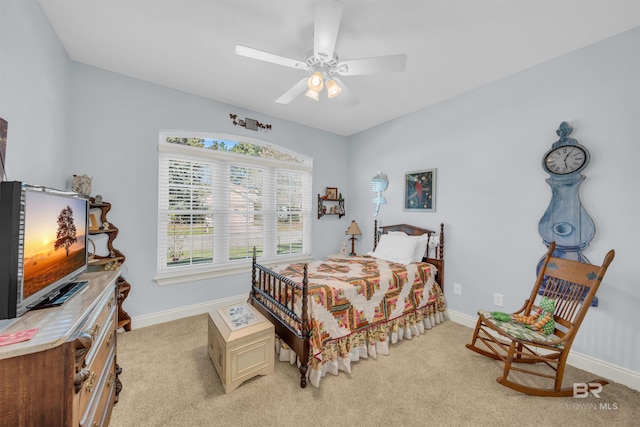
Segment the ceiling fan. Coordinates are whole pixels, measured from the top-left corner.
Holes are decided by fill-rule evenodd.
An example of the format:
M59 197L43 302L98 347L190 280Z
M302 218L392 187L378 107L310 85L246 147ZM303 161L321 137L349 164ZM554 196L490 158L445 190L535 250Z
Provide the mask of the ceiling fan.
M307 58L302 61L285 57L260 50L236 44L235 50L236 54L247 57L306 71L312 75L298 82L275 101L276 103L287 104L304 92L307 96L317 101L323 88L327 88L327 95L330 99L339 95L338 99L347 107L358 104L359 100L337 76L350 76L403 71L408 57L404 54L340 61L334 49L336 44L342 13L342 4L335 1L325 1L315 0L314 45Z

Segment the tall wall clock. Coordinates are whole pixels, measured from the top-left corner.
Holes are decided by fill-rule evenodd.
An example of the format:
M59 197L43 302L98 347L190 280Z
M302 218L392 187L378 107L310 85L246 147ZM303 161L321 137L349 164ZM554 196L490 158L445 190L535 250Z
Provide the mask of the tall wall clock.
M552 144L551 148L545 153L542 159L542 167L549 176L546 180L552 190L551 200L547 209L538 224L538 231L544 243L548 248L552 241L557 243L553 256L588 263L589 261L582 252L589 244L595 234L595 228L594 223L582 205L579 195L579 187L586 177L580 173L588 166L590 159L590 152L575 139L568 137L574 129L566 122L562 122L556 132L560 139ZM538 266L538 272L544 259L544 255ZM597 306L597 300L595 299L593 305Z

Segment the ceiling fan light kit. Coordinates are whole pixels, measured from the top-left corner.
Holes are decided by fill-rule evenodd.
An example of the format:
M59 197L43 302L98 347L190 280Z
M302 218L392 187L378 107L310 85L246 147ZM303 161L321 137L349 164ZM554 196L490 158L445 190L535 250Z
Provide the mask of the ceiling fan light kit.
M236 45L235 51L237 55L281 65L311 73L310 77L302 79L277 99L276 103L287 104L303 93L308 97L318 101L320 92L326 86L328 99L336 97L347 107L356 105L359 101L342 81L333 75L349 77L359 75L404 71L407 57L403 54L350 60L340 62L335 51L335 47L341 20L343 5L336 1L326 1L316 0L315 5L314 34L314 46L306 60L300 61L240 45Z
M308 89L304 95L316 101L320 100L319 99L319 94L323 88L326 88L328 98L334 98L342 92L342 88L337 84L335 80L331 79L327 79L325 75L319 71L315 71L312 75L307 82Z

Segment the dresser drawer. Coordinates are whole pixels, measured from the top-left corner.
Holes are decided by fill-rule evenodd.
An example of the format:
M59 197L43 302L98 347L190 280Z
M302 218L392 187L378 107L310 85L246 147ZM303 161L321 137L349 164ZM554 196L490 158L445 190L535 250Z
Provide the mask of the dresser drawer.
M81 425L89 415L89 408L95 405L95 401L100 399L101 382L105 382L107 377L107 371L114 365L115 351L117 313L115 304L108 313L109 317L106 321L104 328L98 338L98 341L94 341L91 349L92 353L91 357L86 359L89 376L84 382L79 392L79 411Z
M96 392L99 392L89 408L87 408L87 413L80 422L80 427L97 427L108 426L112 408L115 401L115 382L116 378L115 367L115 353L111 352L109 356L109 362L106 367L102 380L97 386Z
M114 312L116 312L116 296L114 292L107 295L104 298L98 305L95 314L88 324L85 325L85 332L89 334L92 340L93 344L87 354L85 361L85 365L91 365L92 361L99 349L95 344L102 340L105 335L108 335L111 330L115 330L115 326L110 324Z

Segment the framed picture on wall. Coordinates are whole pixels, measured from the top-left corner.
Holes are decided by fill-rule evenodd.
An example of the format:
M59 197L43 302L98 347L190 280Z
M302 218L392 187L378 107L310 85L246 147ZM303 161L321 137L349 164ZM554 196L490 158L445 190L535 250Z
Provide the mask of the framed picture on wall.
M405 174L405 179L404 204L403 211L429 212L435 212L436 208L436 196L435 192L436 186L436 168L407 172Z
M326 190L326 195L327 199L332 200L337 200L338 198L338 193L337 188L331 187L327 187Z

